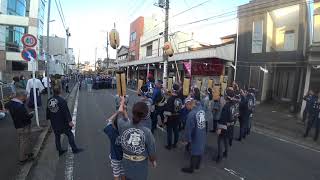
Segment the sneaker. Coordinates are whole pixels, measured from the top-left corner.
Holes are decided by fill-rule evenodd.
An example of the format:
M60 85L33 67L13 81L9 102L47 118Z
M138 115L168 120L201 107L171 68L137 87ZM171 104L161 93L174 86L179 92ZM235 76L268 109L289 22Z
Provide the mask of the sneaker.
M61 156L67 152L67 150L63 150L59 151L59 156Z
M182 172L192 174L193 173L193 169L189 167L190 168L182 168L181 170Z
M237 141L241 142L242 140L242 138L238 138Z
M211 130L208 132L215 133L216 133L216 130Z
M228 152L226 151L224 152L223 153L223 157L226 158L228 157Z
M168 145L164 147L168 150L171 150L171 146L169 145Z
M77 154L84 151L84 149L79 148L75 150L73 150L73 154Z

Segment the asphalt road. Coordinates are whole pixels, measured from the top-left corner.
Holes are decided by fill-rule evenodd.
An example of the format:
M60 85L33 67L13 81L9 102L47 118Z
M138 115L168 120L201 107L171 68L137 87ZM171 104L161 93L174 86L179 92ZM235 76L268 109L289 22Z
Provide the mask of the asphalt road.
M155 170L150 167L149 179L154 180L195 180L193 179L205 180L299 180L303 179L308 180L320 180L320 174L319 168L320 162L320 152L280 140L276 138L254 133L243 142L235 142L230 151L229 158L218 165L211 159L216 156L216 135L212 133L208 134L208 142L200 171L191 175L182 173L179 169L188 164L189 160L188 155L184 153L184 148L180 144L176 150L169 151L164 148L165 144L166 133L158 129L155 135L157 146L158 166ZM112 175L108 157L109 153L109 140L102 130L106 124L105 120L115 111L114 98L115 90L100 90L87 93L86 90L80 90L79 101L76 118L77 123L76 128L76 141L79 146L86 150L80 154L75 155L73 159L68 156L60 157L55 169L55 180L71 179L78 180L93 180L112 179ZM128 91L130 97L129 104L132 104L137 98L135 93ZM235 133L238 134L238 128ZM68 173L68 178L65 177ZM68 144L64 142L65 146Z

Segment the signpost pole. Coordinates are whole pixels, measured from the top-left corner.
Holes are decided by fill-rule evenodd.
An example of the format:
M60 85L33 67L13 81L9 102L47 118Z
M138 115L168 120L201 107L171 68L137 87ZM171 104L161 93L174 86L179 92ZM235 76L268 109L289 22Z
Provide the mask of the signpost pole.
M36 89L36 83L35 74L35 70L36 66L35 68L36 63L34 58L30 55L32 66L32 70L33 86L33 91L34 103L35 113L37 126L40 127L39 121L38 110L37 100Z

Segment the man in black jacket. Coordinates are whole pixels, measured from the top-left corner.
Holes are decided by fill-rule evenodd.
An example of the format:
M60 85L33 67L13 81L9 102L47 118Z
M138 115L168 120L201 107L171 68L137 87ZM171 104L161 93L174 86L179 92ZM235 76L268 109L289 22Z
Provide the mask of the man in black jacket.
M174 84L173 87L172 96L168 99L167 103L164 108L164 114L168 115L167 116L167 144L166 149L170 150L172 148L176 148L179 138L179 126L180 120L179 122L180 111L182 108L182 101L178 96L178 91L180 88L178 84ZM174 141L172 145L172 142L172 131L174 134Z
M64 154L68 150L63 150L61 146L61 140L60 142L61 134L65 134L68 138L68 140L74 154L75 154L80 152L84 150L78 148L75 143L74 136L74 135L71 130L74 125L72 121L72 118L66 101L61 97L60 96L61 92L60 88L54 88L53 90L54 94L52 98L49 99L47 109L47 119L51 121L51 125L55 135L55 138L56 148L59 153L60 156Z
M30 145L31 145L30 139L31 131L31 120L33 116L33 112L29 113L26 108L24 102L26 101L27 97L27 92L24 90L19 89L16 92L15 98L14 98L4 106L10 112L14 125L17 130L18 136L19 156L19 160L22 164L28 161L33 160L33 154L31 153L31 149Z

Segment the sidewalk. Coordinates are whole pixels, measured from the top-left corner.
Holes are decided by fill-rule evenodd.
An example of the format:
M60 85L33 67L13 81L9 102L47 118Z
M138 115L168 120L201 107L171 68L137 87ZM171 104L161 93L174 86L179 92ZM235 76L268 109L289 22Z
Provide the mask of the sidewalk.
M253 123L254 129L258 130L259 132L271 134L285 140L319 150L320 150L320 140L313 142L314 130L313 128L308 138L303 138L304 133L306 128L303 122L299 119L293 114L287 111L287 108L283 108L281 105L273 104L268 104L264 103L266 104L261 104L257 106L256 111L253 118Z
M11 180L16 179L17 173L24 167L19 164L18 155L17 134L12 121L10 114L7 114L6 118L0 121L0 135L1 139L0 148L1 159L0 166L0 179ZM42 107L39 108L39 118L41 129L36 126L35 118L32 119L31 146L33 149L33 151L38 151L41 149L38 149L44 139L49 128L48 126L49 122L45 119L46 113L47 95L42 95ZM63 93L63 97L67 98L68 94ZM38 152L34 152L35 155ZM72 90L73 86L71 89Z

